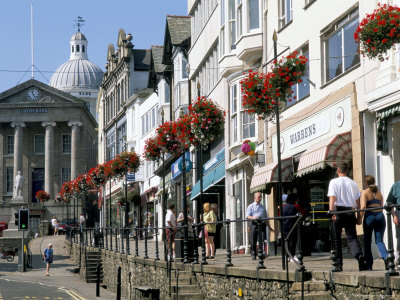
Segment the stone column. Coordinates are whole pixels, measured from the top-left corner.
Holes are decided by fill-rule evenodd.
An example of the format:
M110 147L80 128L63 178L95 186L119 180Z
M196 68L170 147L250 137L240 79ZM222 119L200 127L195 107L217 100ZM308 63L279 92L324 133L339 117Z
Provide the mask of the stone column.
M57 124L54 122L42 122L42 126L45 127L45 191L50 194L51 197L55 197L54 192L54 128Z
M12 122L10 126L14 128L14 161L13 180L14 184L13 185L14 189L13 194L15 198L16 194L16 189L15 191L16 182L15 178L19 171L23 172L22 171L23 165L23 127L25 127L25 123L23 122Z
M79 131L79 127L82 126L82 122L75 121L71 121L67 123L69 124L67 125L71 127L71 180L75 179L77 177L78 157L79 153L78 149L80 141L79 136L80 132Z

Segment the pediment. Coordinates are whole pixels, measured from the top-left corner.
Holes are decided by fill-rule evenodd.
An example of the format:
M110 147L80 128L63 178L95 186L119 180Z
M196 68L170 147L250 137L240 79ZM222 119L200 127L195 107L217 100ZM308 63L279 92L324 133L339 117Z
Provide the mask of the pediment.
M32 79L27 81L0 94L0 104L27 104L31 105L34 103L81 103L84 101L50 86L38 81Z

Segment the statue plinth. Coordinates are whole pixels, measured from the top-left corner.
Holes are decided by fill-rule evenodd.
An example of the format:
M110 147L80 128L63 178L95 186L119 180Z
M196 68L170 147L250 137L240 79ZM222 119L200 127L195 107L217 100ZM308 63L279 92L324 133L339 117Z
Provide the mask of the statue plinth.
M17 203L21 203L21 202L23 203L24 201L23 196L14 196L12 202Z

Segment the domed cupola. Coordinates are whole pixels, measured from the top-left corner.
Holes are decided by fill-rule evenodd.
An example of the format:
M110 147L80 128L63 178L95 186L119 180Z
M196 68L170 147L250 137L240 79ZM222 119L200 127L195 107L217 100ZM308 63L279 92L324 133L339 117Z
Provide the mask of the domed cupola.
M83 59L88 60L87 49L87 45L88 43L86 38L81 32L77 32L71 37L70 41L71 51L70 56L70 60L77 59Z

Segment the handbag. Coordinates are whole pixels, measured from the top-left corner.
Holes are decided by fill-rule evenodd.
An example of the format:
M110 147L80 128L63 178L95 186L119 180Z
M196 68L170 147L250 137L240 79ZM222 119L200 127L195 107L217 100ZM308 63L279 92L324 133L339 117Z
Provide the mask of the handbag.
M208 232L206 227L204 227L205 237L206 238L208 238ZM199 239L203 238L202 237L202 235L203 231L201 230L199 234Z

